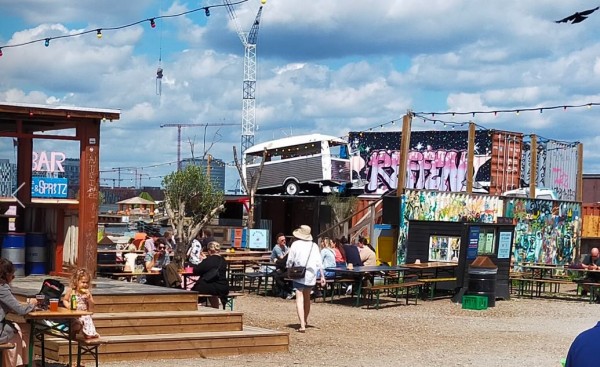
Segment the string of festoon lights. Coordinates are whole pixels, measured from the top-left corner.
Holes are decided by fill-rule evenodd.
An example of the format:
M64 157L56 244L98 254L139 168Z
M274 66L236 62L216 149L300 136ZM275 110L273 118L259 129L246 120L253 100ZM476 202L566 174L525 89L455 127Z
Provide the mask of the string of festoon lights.
M237 0L239 1L226 4L210 5L189 10L184 12L173 14L162 15L144 19L131 23L119 26L107 27L101 27L70 34L36 39L21 43L2 45L0 47L0 57L3 56L3 50L30 45L43 42L46 47L49 47L53 40L69 38L74 37L78 37L83 35L95 33L97 38L101 39L104 31L115 31L148 22L151 28L156 28L156 20L179 17L193 13L203 11L206 17L210 16L210 9L215 8L232 6L241 4L250 0ZM266 0L261 0L261 3L266 3Z
M563 105L507 109L503 109L483 111L474 111L460 112L456 111L436 112L417 112L409 111L412 118L418 118L426 122L430 122L434 124L440 124L445 127L465 127L472 123L478 128L484 130L495 130L473 122L474 121L449 121L435 116L469 116L474 117L477 115L488 115L492 114L495 116L506 113L512 113L518 116L524 112L536 112L543 113L544 111L557 110L561 109L565 111L576 108L585 108L590 109L594 106L600 106L600 102L590 102L590 103L571 105ZM379 128L382 129L389 125L393 126L398 122L402 122L402 118L398 118L364 129L356 133L367 132L372 132Z

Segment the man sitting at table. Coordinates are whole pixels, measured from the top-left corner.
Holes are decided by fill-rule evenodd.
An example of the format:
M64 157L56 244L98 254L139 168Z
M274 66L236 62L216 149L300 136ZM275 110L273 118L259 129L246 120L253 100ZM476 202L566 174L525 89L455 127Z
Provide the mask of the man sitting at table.
M287 253L289 249L288 248L286 244L286 239L284 234L282 233L278 233L276 237L277 242L274 246L271 254L270 259L272 262L276 262L279 259L283 259L283 258Z
M592 248L590 254L586 255L583 260L582 263L583 268L589 270L596 270L600 269L600 252L598 248ZM600 273L592 272L588 272L583 280L584 283L600 283ZM589 291L589 286L582 285L582 296L586 296Z

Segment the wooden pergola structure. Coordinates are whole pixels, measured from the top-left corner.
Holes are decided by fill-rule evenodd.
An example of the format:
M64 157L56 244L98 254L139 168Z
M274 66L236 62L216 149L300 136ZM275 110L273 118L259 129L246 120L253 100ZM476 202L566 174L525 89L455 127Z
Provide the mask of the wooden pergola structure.
M63 269L63 247L66 240L65 219L68 212L73 227L77 226L76 235L71 241L76 243L76 251L75 265L86 268L95 274L97 255L97 235L99 195L99 166L100 126L103 121L114 121L120 118L120 110L8 103L0 102L0 138L13 138L17 151L17 187L21 187L16 193L15 197L0 197L0 209L12 205L17 206L16 227L17 232L37 231L34 227L36 215L48 210L53 213L46 218L46 225L55 226L55 241L52 245L54 263L49 266L56 273L61 273ZM74 141L79 143L80 174L79 179L79 198L59 199L32 198L32 181L33 143L34 139L40 139L64 141Z

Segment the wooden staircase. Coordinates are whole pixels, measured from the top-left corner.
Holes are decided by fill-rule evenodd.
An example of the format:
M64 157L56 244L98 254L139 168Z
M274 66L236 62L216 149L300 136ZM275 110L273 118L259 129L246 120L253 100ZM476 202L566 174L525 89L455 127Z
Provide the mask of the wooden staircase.
M134 294L130 288L127 292L104 291L100 288L94 291L95 306L93 318L98 332L103 343L99 348L99 363L110 361L141 360L151 358L194 358L224 355L235 355L251 353L288 351L290 333L245 326L243 324L243 314L239 312L219 310L205 307L198 307L196 293L192 292L142 285L133 286L137 290ZM48 335L45 339L46 357L64 363L68 363L69 352L68 341ZM24 300L26 295L20 294L13 288L15 294ZM36 343L36 354L41 354L40 346ZM72 350L76 351L75 344Z

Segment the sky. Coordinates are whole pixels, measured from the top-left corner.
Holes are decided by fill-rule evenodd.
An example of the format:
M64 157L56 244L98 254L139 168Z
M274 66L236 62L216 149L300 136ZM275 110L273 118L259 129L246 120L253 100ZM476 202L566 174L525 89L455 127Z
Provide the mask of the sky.
M254 143L315 132L343 137L350 131L396 131L401 124L387 124L411 111L431 113L509 110L600 103L600 10L578 24L553 22L568 15L600 5L590 1L517 1L434 0L374 1L337 0L317 1L291 0L267 0L263 7L257 43L256 124ZM232 146L240 148L244 49L222 0L200 1L138 0L134 1L0 0L0 47L103 28L118 27L154 17L178 14L202 7L210 7L210 17L202 11L157 20L155 29L147 21L117 30L104 30L101 40L94 33L51 40L47 48L43 41L23 46L3 48L0 63L0 101L112 109L121 110L121 119L102 124L100 154L101 184L111 186L117 167L138 167L143 186L159 186L163 176L175 169L177 157L177 128L159 126L171 123L223 125L181 128L181 157L201 156L205 151L226 163L226 190L235 190L239 177L233 163ZM513 113L435 116L453 122L473 121L482 127L537 135L549 139L583 142L584 151L584 173L600 173L600 106ZM249 31L261 4L260 0L244 0L235 7L236 20L243 31ZM76 143L44 142L34 149L63 151L75 159ZM11 139L0 139L0 158L14 159ZM412 129L439 129L430 122L415 118ZM122 169L123 186L133 185L134 172ZM156 68L164 69L160 95L157 91Z

